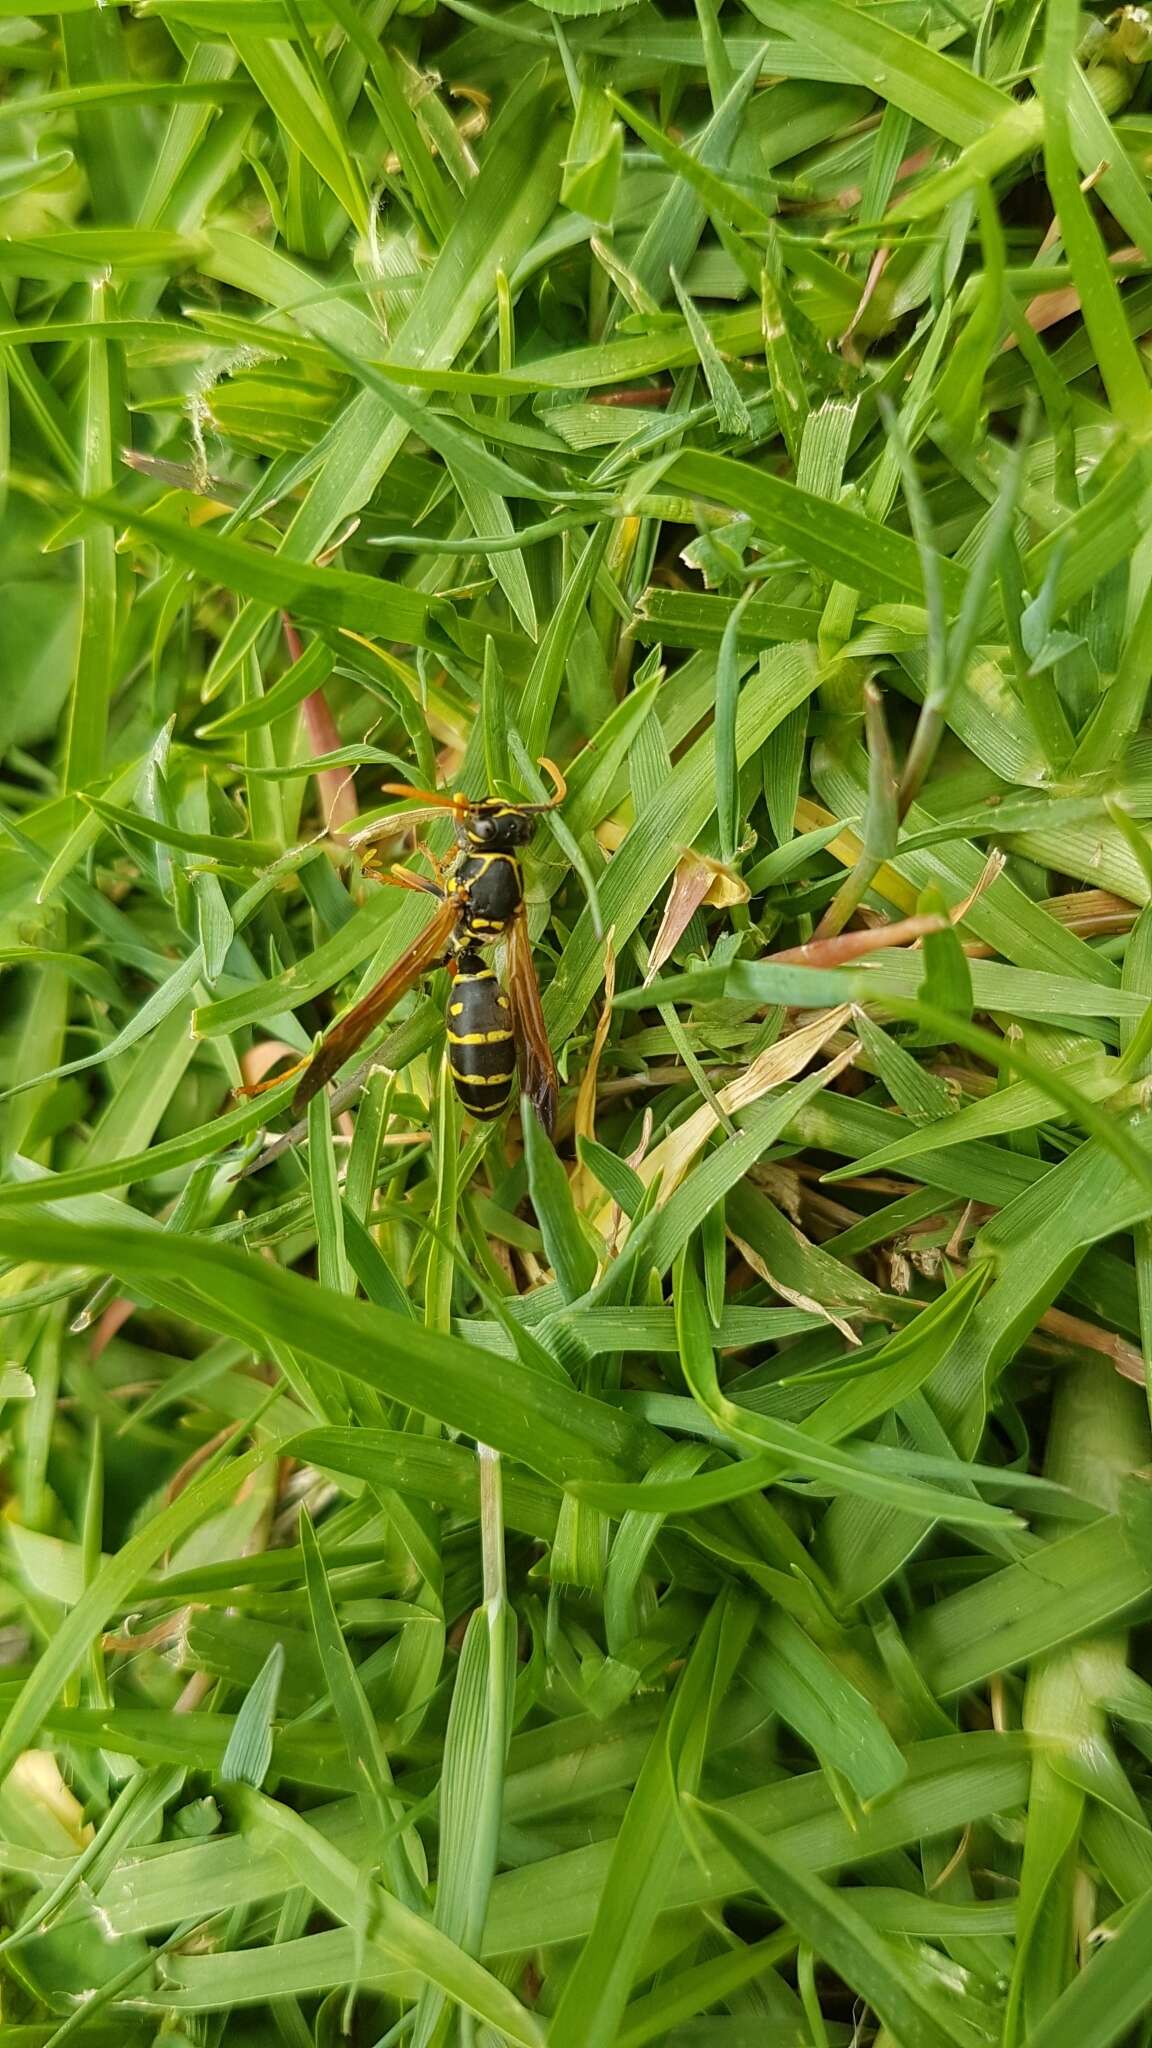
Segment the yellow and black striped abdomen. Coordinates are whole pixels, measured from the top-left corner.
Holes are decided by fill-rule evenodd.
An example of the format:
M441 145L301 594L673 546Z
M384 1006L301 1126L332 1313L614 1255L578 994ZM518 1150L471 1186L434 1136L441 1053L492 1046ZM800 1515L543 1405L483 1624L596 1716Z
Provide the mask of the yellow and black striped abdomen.
M478 1119L491 1120L501 1114L510 1099L516 1068L515 1043L508 1000L500 990L494 971L483 964L478 955L461 954L448 1004L447 1031L449 1063L457 1093L465 1108Z

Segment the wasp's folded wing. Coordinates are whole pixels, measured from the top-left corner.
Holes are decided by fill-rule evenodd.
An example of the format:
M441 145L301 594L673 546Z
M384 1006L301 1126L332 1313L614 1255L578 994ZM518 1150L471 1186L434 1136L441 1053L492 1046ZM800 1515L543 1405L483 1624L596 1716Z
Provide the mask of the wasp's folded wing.
M442 960L457 921L458 905L455 896L445 897L432 919L378 983L354 1006L337 1019L326 1034L305 1071L292 1102L293 1113L299 1113L360 1046L373 1029L416 981Z
M509 993L523 1088L534 1105L544 1127L550 1134L554 1122L558 1085L557 1070L546 1030L525 910L522 905L510 927L507 948Z

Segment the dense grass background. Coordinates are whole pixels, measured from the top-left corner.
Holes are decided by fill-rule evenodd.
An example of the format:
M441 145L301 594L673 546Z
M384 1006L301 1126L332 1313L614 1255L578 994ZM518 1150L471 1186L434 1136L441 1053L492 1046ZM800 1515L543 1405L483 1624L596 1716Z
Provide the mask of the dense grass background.
M0 325L5 505L0 547L0 1402L0 2024L5 2044L338 2044L543 2048L1095 2048L1152 2042L1152 1520L1145 1359L1152 1336L1152 746L1141 730L1152 659L1152 122L1147 18L1053 0L675 0L668 7L337 0L159 0L27 17L13 0L0 18ZM565 766L570 794L526 859L533 936L563 1087L554 1147L527 1115L484 1133L463 1120L443 1070L442 976L419 986L376 1036L373 1061L281 1144L291 1087L237 1097L374 981L418 932L427 906L364 875L339 838L382 815L385 779L540 796L544 752Z

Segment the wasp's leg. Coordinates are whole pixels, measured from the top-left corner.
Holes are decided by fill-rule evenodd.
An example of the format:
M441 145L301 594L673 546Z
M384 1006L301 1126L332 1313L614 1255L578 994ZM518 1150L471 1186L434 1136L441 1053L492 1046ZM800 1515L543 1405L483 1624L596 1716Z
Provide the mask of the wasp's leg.
M443 902L448 893L441 881L413 874L408 870L395 864L387 869L382 869L374 875L374 879L386 885L409 889L418 893L430 894Z
M296 1061L288 1067L258 1082L243 1085L233 1091L237 1098L244 1100L251 1099L278 1088L286 1081L304 1070L309 1065L311 1054Z

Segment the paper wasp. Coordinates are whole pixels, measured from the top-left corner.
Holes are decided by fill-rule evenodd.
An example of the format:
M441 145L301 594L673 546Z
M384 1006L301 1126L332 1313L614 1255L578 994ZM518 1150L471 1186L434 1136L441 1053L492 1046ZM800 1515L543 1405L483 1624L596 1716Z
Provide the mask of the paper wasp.
M366 852L369 865L380 837L450 811L456 839L454 858L441 866L431 855L434 879L394 866L378 879L437 898L437 912L380 981L356 1004L334 1022L305 1066L291 1105L297 1114L345 1063L406 992L425 974L444 964L454 974L446 1021L450 1071L461 1103L479 1120L493 1120L508 1106L518 1062L523 1086L548 1130L554 1115L558 1079L543 1017L527 925L519 851L533 836L537 816L559 806L567 792L564 778L551 762L544 761L557 792L549 802L525 804L490 795L476 800L419 790L405 784L383 784L385 794L419 798L421 807L354 835L348 842L353 851ZM507 994L503 993L481 950L504 938L507 944Z

